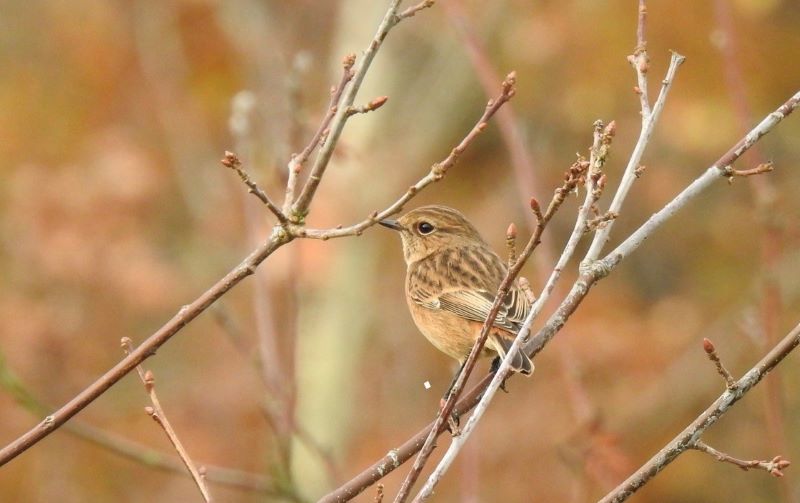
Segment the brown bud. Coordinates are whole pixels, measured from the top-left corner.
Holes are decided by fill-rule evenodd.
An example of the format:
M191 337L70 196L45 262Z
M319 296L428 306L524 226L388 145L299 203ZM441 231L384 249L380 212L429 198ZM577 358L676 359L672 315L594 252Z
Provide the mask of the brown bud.
M347 54L342 60L342 63L344 67L349 69L351 67L355 64L356 56L354 53L349 53L351 54Z
M517 230L515 225L512 221L512 223L510 223L507 229L506 235L508 239L515 239L517 235Z
M373 110L375 110L379 108L383 105L385 104L388 99L388 96L383 96L373 99L368 105L368 109Z
M703 338L703 348L706 353L711 354L715 351L715 347L713 343L707 338Z
M150 406L146 406L144 409L147 415L154 416L155 414L155 410L154 408Z
M613 120L609 122L604 131L604 134L608 136L614 136L616 132L616 124L615 120Z
M532 197L529 203L531 208L534 213L538 214L542 211L541 210L538 200L537 199Z

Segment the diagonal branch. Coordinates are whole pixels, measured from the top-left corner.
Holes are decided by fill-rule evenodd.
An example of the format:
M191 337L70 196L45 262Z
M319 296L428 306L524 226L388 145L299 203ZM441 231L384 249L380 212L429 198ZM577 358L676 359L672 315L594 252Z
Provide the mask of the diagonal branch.
M145 370L141 365L137 365L136 370L149 396L152 406L145 407L145 410L162 428L178 454L181 460L187 469L206 502L209 503L212 499L205 480L205 467L198 468L189 455L167 417L161 405L155 390L155 379L153 373L149 370ZM123 337L121 342L124 352L128 355L133 351L133 347L131 339L127 337Z
M245 278L254 273L256 267L276 250L294 239L278 227L266 242L254 250L247 258L191 303L182 307L175 316L144 341L132 352L106 373L84 389L70 401L31 429L0 450L0 467L7 463L60 427L73 416L82 410L128 373L135 369L136 365L155 354L156 350L222 296Z
M599 503L618 503L626 500L668 465L689 448L694 448L700 436L751 389L755 386L787 356L800 344L800 323L786 335L778 344L740 379L736 383L735 389L728 389L686 428L646 463L620 485L601 499Z

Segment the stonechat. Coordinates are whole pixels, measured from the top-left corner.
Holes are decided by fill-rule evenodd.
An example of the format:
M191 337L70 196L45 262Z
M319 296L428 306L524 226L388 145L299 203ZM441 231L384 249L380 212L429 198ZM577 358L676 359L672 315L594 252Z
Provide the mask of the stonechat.
M415 209L396 220L385 219L378 223L400 233L407 270L405 285L406 300L415 324L425 337L439 350L458 361L463 366L489 314L499 287L507 272L506 265L482 238L474 226L458 211L449 207L434 205ZM482 355L505 357L531 306L531 301L515 281L510 289L493 324ZM516 372L530 376L534 367L529 357L519 350L513 357L511 367Z

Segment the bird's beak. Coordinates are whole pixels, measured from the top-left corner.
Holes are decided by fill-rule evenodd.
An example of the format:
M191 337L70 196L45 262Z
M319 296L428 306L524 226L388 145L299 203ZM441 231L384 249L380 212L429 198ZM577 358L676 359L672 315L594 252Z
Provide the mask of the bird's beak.
M377 222L380 224L388 228L398 231L402 231L404 228L403 226L399 224L397 220L388 219L384 219Z

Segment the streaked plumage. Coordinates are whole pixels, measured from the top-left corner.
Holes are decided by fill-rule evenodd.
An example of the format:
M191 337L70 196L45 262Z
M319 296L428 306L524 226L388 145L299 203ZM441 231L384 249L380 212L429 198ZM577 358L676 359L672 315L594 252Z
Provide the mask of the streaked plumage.
M505 265L462 214L455 210L444 206L426 206L411 211L396 221L384 220L381 224L399 231L402 239L404 255L407 264L406 297L413 319L420 330L433 345L446 354L463 363L472 348L491 309L495 296L507 270ZM493 324L493 329L484 349L484 354L504 357L532 305L524 293L515 282ZM514 356L512 368L519 373L530 374L534 368L528 356L521 352Z

